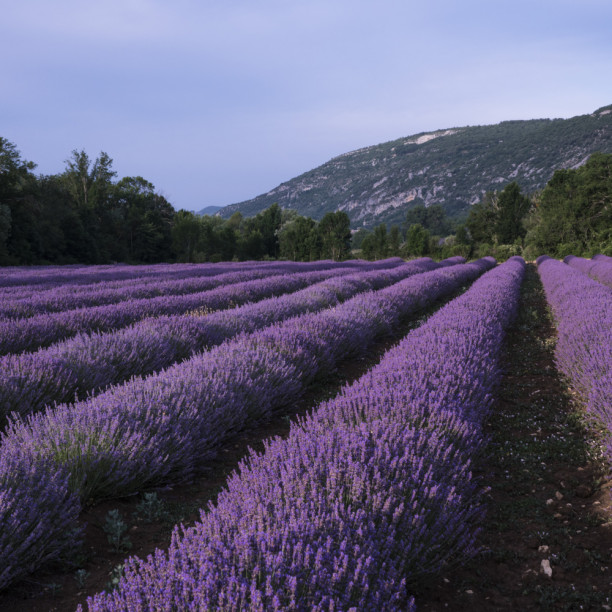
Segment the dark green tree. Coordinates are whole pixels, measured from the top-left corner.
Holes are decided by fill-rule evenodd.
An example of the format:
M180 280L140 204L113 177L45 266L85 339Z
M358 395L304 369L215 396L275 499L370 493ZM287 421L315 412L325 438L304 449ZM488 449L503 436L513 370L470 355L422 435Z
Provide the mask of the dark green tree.
M123 178L110 188L111 196L105 206L98 202L97 209L99 217L106 220L102 227L110 227L115 223L115 229L107 239L110 245L122 234L129 261L150 262L168 260L172 255L172 228L176 212L163 196L156 193L153 185L141 176ZM123 228L116 226L117 222L123 224Z
M547 254L559 257L570 254L587 256L599 252L612 254L612 154L594 153L584 165L576 169L557 170L537 199L535 207L526 221L529 231L526 237L526 242L534 254Z
M330 258L337 261L344 259L349 256L351 235L350 228L350 221L348 215L342 211L338 211L333 213L326 213L318 225L318 233L321 245L321 256L324 260Z
M441 205L437 204L427 207L420 205L408 209L404 226L407 230L413 225L418 224L430 232L430 234L443 237L449 234L452 230L452 224L447 216L445 211Z
M362 243L364 239L370 232L365 228L361 228L353 233L351 237L351 245L352 249L358 250L362 248Z
M379 224L374 230L373 235L375 254L375 259L383 259L387 257L388 253L388 243L387 228L385 224Z
M36 167L34 163L23 160L16 146L5 138L0 137L0 204L1 208L0 235L0 264L33 263L37 262L37 251L36 244L39 237L37 223L37 207L32 198L32 193L35 187L35 178L31 171Z
M319 247L315 221L310 218L296 215L293 219L281 227L278 235L280 252L281 257L295 261L309 261L317 259Z
M391 256L399 256L400 251L400 247L402 239L400 227L394 224L389 230L388 245L389 246L388 253Z
M258 228L261 234L263 243L264 254L272 258L277 258L279 254L279 247L278 232L280 229L282 221L282 214L281 209L278 204L274 203L267 209L257 215L258 224Z
M66 162L66 169L63 175L67 188L78 208L96 208L104 205L112 189L112 183L116 173L112 168L112 159L104 151L92 162L84 150L78 151L73 149L71 157Z
M423 227L419 224L413 224L408 230L403 249L405 256L411 256L420 257L428 254L429 250L430 233Z
M363 238L361 242L361 249L363 258L369 260L374 260L376 257L376 243L374 235L372 232L368 232Z
M494 232L496 239L499 244L511 244L524 237L526 232L523 225L523 220L529 211L531 204L531 200L522 194L519 186L516 182L512 182L505 187L499 195L497 203L497 211L494 228Z
M200 242L202 233L202 220L192 212L183 209L178 211L174 217L171 233L173 250L178 260L179 261L189 263L195 261L195 254Z
M498 196L496 192L487 192L481 201L473 205L469 213L468 218L465 224L473 241L479 244L483 243L490 244L494 243L494 230L497 222L498 200Z

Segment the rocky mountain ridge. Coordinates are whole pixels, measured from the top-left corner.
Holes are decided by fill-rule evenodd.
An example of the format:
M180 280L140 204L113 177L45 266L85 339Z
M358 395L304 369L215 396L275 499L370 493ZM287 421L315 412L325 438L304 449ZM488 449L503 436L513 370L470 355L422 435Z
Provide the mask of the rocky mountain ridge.
M506 121L494 125L458 127L417 134L342 154L322 165L282 184L272 190L253 199L224 207L217 213L226 219L238 210L245 216L253 216L276 202L282 207L295 209L299 214L319 219L327 212L344 211L349 215L353 228L372 227L382 222L401 223L409 206L440 204L452 217L461 217L489 190L501 190L508 182L517 181L524 193L531 193L543 188L556 169L577 167L585 163L591 153L598 151L612 154L612 105L599 109L591 114L565 119L539 119L523 121Z

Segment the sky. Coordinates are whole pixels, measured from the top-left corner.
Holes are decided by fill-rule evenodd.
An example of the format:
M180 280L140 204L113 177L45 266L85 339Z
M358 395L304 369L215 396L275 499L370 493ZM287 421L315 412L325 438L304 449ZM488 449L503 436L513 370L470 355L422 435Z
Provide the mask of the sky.
M506 120L578 116L612 103L612 3L608 0L231 0L95 0L0 0L0 135L16 145L23 159L37 163L37 174L62 173L73 150L85 150L93 160L102 150L111 156L117 176L143 176L178 209L199 210L209 205L222 206L250 199L345 152L410 135L452 127L491 124Z

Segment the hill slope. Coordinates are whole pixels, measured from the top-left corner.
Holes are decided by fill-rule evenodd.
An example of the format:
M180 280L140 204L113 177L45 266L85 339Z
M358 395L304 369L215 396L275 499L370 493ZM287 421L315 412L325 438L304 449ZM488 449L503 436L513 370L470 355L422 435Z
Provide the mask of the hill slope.
M327 212L343 210L349 215L353 227L371 227L381 222L401 223L410 206L441 204L450 216L459 217L488 190L502 189L508 182L517 181L523 192L530 193L543 187L556 169L576 167L584 163L590 154L596 151L612 153L612 105L597 110L592 114L566 119L541 119L525 121L506 121L495 125L463 127L418 134L343 154L316 168L284 183L267 193L250 200L230 205L218 211L221 216L227 218L237 211L251 217L276 202L282 207L295 209L302 215L319 219Z

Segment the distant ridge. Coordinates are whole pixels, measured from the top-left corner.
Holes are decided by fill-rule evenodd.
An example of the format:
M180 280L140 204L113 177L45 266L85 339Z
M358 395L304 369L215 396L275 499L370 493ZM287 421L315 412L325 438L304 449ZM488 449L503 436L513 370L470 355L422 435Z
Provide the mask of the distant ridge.
M612 153L612 104L589 114L566 119L540 119L521 121L506 121L493 125L459 127L418 134L345 153L312 170L283 183L269 192L249 200L223 207L218 213L226 219L238 210L245 216L253 216L276 202L283 208L292 208L302 215L320 219L325 213L340 210L347 212L353 227L372 227L380 223L402 223L409 206L440 204L451 216L460 217L489 190L501 190L508 182L517 181L524 193L531 193L543 188L556 169L577 167L585 163L592 152Z
M196 213L196 214L201 215L214 215L222 209L224 207L218 206L212 206L212 205L204 208Z

